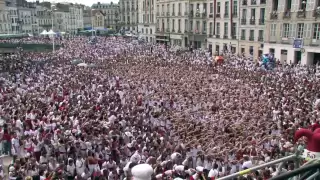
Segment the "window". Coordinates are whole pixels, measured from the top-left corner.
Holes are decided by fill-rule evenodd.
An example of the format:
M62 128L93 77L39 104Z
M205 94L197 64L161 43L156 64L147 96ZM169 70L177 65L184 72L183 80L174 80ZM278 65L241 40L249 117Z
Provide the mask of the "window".
M206 30L206 21L203 21L202 32L204 32L205 34Z
M217 14L220 14L221 8L221 3L219 2L217 2L217 7L216 11L217 9Z
M217 30L216 28L216 34L219 35L220 35L220 23L218 21L216 26Z
M185 19L185 24L184 22L185 26L186 27L184 27L186 32L187 30L188 32L188 21L189 20Z
M224 25L224 36L228 36L228 22L225 22Z
M289 23L285 23L284 22L283 27L282 37L287 38L289 37Z
M209 34L212 35L213 27L213 23L211 21L209 24Z
M250 38L254 38L254 30L250 30Z
M175 19L172 19L172 30L175 30Z
M236 35L237 25L238 24L234 23L232 25L232 36L235 37Z
M273 11L277 11L278 9L278 0L272 0L272 9Z
M232 12L234 16L237 16L238 14L238 1L234 1L233 4L233 12Z
M196 21L196 31L199 32L200 28L200 22L198 21Z
M210 7L209 12L211 15L213 12L213 3L210 3Z
M242 19L247 19L247 11L248 10L244 9L242 11Z
M308 4L307 0L298 0L299 4L299 9L305 10L306 8L307 2ZM303 2L305 3L302 3Z
M241 37L245 39L246 34L246 30L244 29L242 29L241 32Z
M178 31L181 31L181 19L178 19Z
M190 29L189 27L190 31L193 31L193 21L190 21Z
M314 23L313 26L313 35L312 39L320 40L320 23Z
M303 35L304 31L303 33L304 29L304 23L298 23L298 33L297 38L303 38Z
M262 38L264 37L264 31L263 30L259 30L258 34L259 32L259 36L257 37Z
M271 24L270 29L270 36L274 36L272 37L276 36L276 24Z
M225 2L225 14L228 15L229 13L229 2L227 2L229 1Z
M292 0L286 0L285 5L285 11L290 11L291 9L292 4Z
M178 6L178 13L181 13L181 3L179 3Z
M167 11L169 14L170 10L170 6L171 5L167 4Z
M255 19L255 9L253 7L251 10L251 19Z
M172 4L172 11L174 14L175 10L175 4Z

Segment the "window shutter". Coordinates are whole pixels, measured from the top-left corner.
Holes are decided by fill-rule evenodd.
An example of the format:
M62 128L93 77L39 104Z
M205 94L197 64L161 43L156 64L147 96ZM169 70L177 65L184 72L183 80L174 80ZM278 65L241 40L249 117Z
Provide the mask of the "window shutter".
M280 37L284 36L283 35L283 24L280 24Z
M315 2L315 0L307 0L306 9L308 11L310 11L314 10Z
M279 1L277 2L279 2L278 7L278 12L284 12L284 5L285 1L281 0Z
M311 38L311 34L312 30L311 32L312 28L312 23L308 23L307 29L306 32L306 38Z
M303 29L304 27L303 32L303 37L306 38L308 33L307 30L308 32L308 28L309 24L305 23L304 24L304 25Z
M297 12L298 10L299 5L298 7L299 0L292 0L292 5L291 6L292 12Z
M292 24L292 32L291 36L292 38L296 38L297 24Z

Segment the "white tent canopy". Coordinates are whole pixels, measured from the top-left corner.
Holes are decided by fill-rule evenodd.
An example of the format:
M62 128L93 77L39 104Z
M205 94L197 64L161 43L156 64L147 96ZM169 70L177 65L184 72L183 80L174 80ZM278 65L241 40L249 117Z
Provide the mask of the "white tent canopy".
M51 35L55 35L56 34L52 29L46 34Z
M82 67L87 67L89 65L85 63L80 63L78 64L77 65L77 66Z
M39 34L43 35L48 35L48 32L46 30L42 30L44 31Z

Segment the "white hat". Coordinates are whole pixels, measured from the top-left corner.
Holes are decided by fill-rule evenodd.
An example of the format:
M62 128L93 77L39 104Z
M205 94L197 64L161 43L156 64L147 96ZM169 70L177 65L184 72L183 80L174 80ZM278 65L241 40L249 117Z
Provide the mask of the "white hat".
M151 177L153 173L153 168L148 164L141 164L134 166L131 171L133 178L133 180L151 180Z
M196 169L198 172L203 172L204 168L201 166L197 166Z
M173 180L182 180L184 179L178 177Z
M175 166L174 169L176 171L184 171L184 168L186 168L182 165L177 165L179 166Z

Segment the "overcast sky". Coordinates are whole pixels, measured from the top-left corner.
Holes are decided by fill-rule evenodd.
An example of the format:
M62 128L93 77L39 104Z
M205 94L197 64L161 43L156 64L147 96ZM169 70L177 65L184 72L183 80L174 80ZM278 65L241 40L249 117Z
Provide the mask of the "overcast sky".
M90 6L95 3L99 2L104 3L108 3L112 2L114 3L118 3L118 0L112 0L114 1L110 0L48 0L46 1L55 2L63 2L78 3L83 4L87 6ZM40 0L41 3L44 0ZM32 0L35 1L37 0Z

